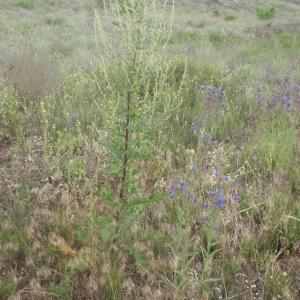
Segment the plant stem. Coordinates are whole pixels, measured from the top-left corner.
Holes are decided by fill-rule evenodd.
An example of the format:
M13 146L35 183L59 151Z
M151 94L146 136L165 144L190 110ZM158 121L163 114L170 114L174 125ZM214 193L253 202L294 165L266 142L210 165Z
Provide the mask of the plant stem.
M126 122L125 126L124 141L124 153L122 167L123 171L122 174L120 192L119 197L122 202L124 198L124 194L125 184L127 176L128 158L129 139L129 135L130 115L131 96L131 92L129 90L127 93L127 107L126 118L125 122Z

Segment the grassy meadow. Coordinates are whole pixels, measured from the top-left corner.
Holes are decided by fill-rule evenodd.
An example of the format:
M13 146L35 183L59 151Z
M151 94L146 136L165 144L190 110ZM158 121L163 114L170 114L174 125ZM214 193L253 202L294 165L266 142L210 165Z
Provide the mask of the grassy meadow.
M149 299L174 300L188 299L297 300L300 296L300 0L169 0L0 0L0 300L42 299Z

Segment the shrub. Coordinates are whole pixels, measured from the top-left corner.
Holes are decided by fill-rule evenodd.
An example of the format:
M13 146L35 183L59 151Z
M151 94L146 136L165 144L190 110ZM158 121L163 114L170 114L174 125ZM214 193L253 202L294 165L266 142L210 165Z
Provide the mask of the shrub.
M224 18L225 21L233 21L237 19L237 16L231 15L226 15Z
M264 6L262 7L257 7L256 12L257 18L263 20L267 20L273 18L275 14L275 10L276 10L274 6Z
M12 135L16 133L20 119L19 121L19 104L16 98L15 91L13 91L13 89L6 88L2 88L4 89L0 89L0 116L1 114L0 123L0 143L2 139L4 140L10 135ZM1 133L1 130L3 130L3 133Z
M208 36L208 40L212 43L217 45L220 44L224 43L225 39L226 41L226 37L222 32L216 31L212 31L214 32L209 32Z
M17 5L23 8L29 9L33 9L35 5L35 1L33 0L18 0L17 3Z
M96 5L102 8L106 6L111 7L112 5L116 7L121 11L123 12L133 10L135 5L139 2L143 2L143 0L142 1L132 0L94 0L96 1Z
M47 25L58 26L64 25L65 23L66 22L64 17L60 15L48 15L45 20L45 21Z
M98 43L101 68L99 86L105 81L106 93L110 100L103 109L107 114L106 119L111 141L110 149L113 157L112 168L112 174L120 179L119 199L126 201L129 195L138 192L137 187L132 186L133 182L137 182L137 176L140 172L138 167L139 163L150 156L154 150L147 146L153 140L157 126L170 108L171 103L165 104L165 99L170 98L166 84L166 80L169 74L169 70L166 58L166 36L170 36L170 26L165 15L155 15L155 1L137 0L128 1L132 7L133 11L122 11L123 4L117 3L112 6L118 24L122 24L124 29L121 33L118 26L111 27L115 34L107 35L102 26L100 16L96 15L97 32L99 37ZM118 45L119 51L114 50L116 41L114 36L118 37Z
M14 294L17 288L17 282L15 282L15 280L9 278L5 278L4 276L4 278L0 280L0 298L3 299L7 299Z

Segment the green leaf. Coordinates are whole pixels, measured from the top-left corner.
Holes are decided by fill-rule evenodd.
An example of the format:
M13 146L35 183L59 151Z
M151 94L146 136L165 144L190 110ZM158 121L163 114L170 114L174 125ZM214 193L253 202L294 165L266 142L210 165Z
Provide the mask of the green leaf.
M99 218L99 220L101 225L100 234L103 242L106 243L116 237L116 232L117 226L114 222L112 216L108 215L104 215Z
M149 260L145 252L139 251L135 250L137 251L134 251L133 256L135 257L136 263L139 266L147 266L149 262Z
M149 262L149 260L145 252L143 251L138 250L131 244L127 244L127 243L123 245L128 251L135 259L137 267L138 266L147 266Z
M110 188L104 188L100 190L95 190L91 192L91 195L95 196L99 198L104 202L111 207L117 207L118 205L119 204L114 201L115 197L115 192Z

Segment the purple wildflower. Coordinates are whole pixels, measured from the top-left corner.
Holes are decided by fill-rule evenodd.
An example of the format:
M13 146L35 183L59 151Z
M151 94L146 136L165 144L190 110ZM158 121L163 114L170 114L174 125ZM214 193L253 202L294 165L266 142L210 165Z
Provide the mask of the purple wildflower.
M216 195L215 198L214 204L216 208L221 209L225 206L224 190L223 192L223 190L219 190Z
M168 186L168 190L171 191L175 191L176 189L176 185L174 183L170 183Z
M239 202L241 200L241 196L237 194L233 194L232 197L234 201Z
M199 86L199 90L204 94L204 103L208 105L212 103L216 103L222 105L220 106L225 106L225 104L222 99L223 87L224 86L216 87L210 85L206 85L208 86Z
M215 196L217 192L218 191L213 190L209 190L208 192L208 196Z
M219 177L220 176L220 172L217 170L213 169L212 174L213 177Z
M197 169L195 165L192 165L191 169L192 173L196 173Z
M226 182L230 181L230 176L229 175L225 175L224 178L225 183Z
M169 193L169 198L170 200L174 200L176 198L176 194L174 193Z
M170 200L174 200L176 197L176 185L174 183L170 183L167 188L168 188L168 195Z
M186 182L182 179L178 180L178 186L181 193L182 191L182 194L185 190L186 186Z
M191 130L193 134L197 134L198 127L197 124L193 123L191 127Z
M283 95L282 101L283 105L287 107L290 107L292 105L293 101L293 99L289 96L285 95L284 97Z
M193 204L197 204L198 201L195 195L192 195L191 200Z
M70 118L69 125L70 129L71 127L72 129L77 127L78 121L78 115L77 113L73 113Z
M206 133L208 132L204 133L204 137L203 135L204 139L211 141L213 140L213 137L211 133Z
M263 103L263 99L261 93L261 89L258 87L257 86L256 93L256 101L258 105L261 105Z

